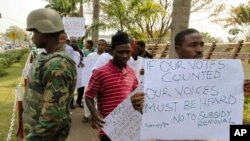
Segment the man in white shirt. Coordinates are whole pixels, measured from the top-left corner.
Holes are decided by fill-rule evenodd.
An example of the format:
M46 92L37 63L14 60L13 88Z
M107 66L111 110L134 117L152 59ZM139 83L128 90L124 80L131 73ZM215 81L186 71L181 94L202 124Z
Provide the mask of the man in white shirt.
M107 42L105 40L101 39L98 41L98 45L97 50L98 51L90 53L87 57L96 58L96 60L100 60L99 59L103 54L105 54L107 53L104 53L105 50L107 46ZM90 112L87 106L85 100L84 102L84 115L83 122L89 121L88 120L88 119L90 116ZM92 68L92 72L93 71L95 66ZM108 59L109 61L109 56L107 55ZM85 93L87 89L87 87L84 92ZM100 63L102 63L101 61Z
M68 53L71 58L72 60L73 58L73 54L74 50L73 49L70 45L66 44L68 37L67 39L67 35L64 31L63 33L61 33L59 37L60 43L63 47L64 46L66 52Z

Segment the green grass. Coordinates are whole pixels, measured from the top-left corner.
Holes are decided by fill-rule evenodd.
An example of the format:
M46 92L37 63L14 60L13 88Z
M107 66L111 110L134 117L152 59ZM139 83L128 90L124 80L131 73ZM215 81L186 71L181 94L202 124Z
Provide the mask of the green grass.
M0 115L0 140L6 140L10 124L10 120L12 115L13 104L15 95L15 90L18 83L20 82L22 74L22 71L25 65L26 59L27 59L28 53L26 53L18 63L14 63L11 67L7 69L7 73L8 73L6 76L0 77L0 108L1 106ZM17 119L18 114L16 112L16 117L14 129L12 135L12 141L18 140L16 139L17 127L18 129L17 123L18 123Z

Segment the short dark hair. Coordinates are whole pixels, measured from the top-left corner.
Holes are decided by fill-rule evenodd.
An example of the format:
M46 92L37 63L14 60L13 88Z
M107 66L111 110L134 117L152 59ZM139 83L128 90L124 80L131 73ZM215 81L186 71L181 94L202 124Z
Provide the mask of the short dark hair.
M90 44L91 47L93 47L93 42L94 41L90 40L85 41L89 44Z
M98 40L101 41L105 42L105 43L106 48L108 45L106 41L107 40L101 39Z
M144 47L145 49L145 42L143 41L138 41L137 44L138 45L141 47Z
M176 34L175 39L175 45L177 45L181 46L184 40L185 36L189 34L196 33L196 32L199 33L199 31L195 29L191 28L183 30Z
M111 48L113 49L117 48L115 47L122 44L129 44L130 42L129 35L125 32L119 31L114 35L112 36L111 41Z

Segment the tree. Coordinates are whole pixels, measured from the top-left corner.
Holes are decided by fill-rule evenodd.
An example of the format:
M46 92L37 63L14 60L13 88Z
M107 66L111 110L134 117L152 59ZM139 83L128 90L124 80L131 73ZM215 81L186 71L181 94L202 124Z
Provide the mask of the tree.
M202 36L205 43L210 43L217 42L218 43L219 42L220 43L224 41L220 38L218 38L211 36L211 34L207 32L201 32L201 36Z
M10 39L8 40L17 41L24 41L25 39L26 32L21 28L17 26L11 26L6 30L5 35L6 37ZM12 35L10 35L14 33L15 34L15 38L11 38Z
M98 25L102 30L109 29L127 31L130 35L138 39L154 40L156 44L157 43L162 41L165 37L169 36L170 30L170 25L172 17L171 15L172 7L173 0L132 0L126 1L128 0L108 0L110 1L105 1L101 3L101 9L103 13L99 23L93 23L90 28L96 28ZM212 0L192 0L191 6L192 8L192 12L200 11L205 8L209 6Z
M154 38L154 33L157 33L155 29L157 29L156 26L160 26L161 25L157 25L157 20L161 19L157 16L161 14L166 14L160 5L150 0L129 0L131 1L123 0L112 0L102 3L102 9L103 13L100 24L104 29L113 29L117 30L126 31L132 36L137 38L141 38L144 34L148 37Z
M242 39L246 41L250 41L250 7L250 2L248 5L244 4L242 4L237 7L232 8L231 11L231 16L226 19L228 24L228 25L232 25L232 27L229 31L229 33L233 35L238 37L238 40L242 40Z
M171 30L171 45L170 49L169 58L177 58L177 55L175 51L174 39L176 34L182 30L188 28L190 14L191 4L191 0L184 0L186 1L180 0L174 0L173 7L172 17ZM183 12L180 12L181 11Z
M93 20L92 18L93 22L94 23L99 23L100 6L100 0L93 0ZM98 41L99 37L99 29L97 28L93 29L92 30L92 39L94 43L94 46L97 46Z
M223 27L229 31L229 34L231 34L231 37L227 38L229 39L229 41L237 40L241 40L250 41L250 26L249 28L250 22L250 0L247 4L245 3L241 4L238 6L231 7L230 9L226 9L226 8L224 5L220 4L217 6L214 12L211 16L213 18L213 22L214 22L223 26ZM220 11L227 11L227 13L230 13L226 16L221 14L224 14Z
M81 10L83 10L82 6L83 0L47 0L49 4L44 7L46 8L50 8L55 10L59 12L59 14L63 17L68 16L72 16L76 17L83 16L83 11L81 14ZM78 11L77 4L80 4L80 8Z

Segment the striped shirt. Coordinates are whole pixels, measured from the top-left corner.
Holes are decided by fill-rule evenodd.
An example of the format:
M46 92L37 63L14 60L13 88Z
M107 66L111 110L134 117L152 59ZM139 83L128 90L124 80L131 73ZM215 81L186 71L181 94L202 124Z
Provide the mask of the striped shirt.
M92 75L89 82L88 89L86 92L86 97L91 98L93 99L96 95L97 99L98 109L99 112L103 117L104 118L108 115L129 95L130 95L133 90L135 90L138 85L138 81L133 70L127 65L123 70L119 70L115 65L113 65L111 59L107 64L95 70ZM104 135L105 134L101 131L100 135Z

